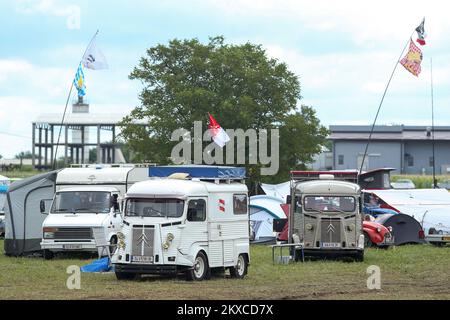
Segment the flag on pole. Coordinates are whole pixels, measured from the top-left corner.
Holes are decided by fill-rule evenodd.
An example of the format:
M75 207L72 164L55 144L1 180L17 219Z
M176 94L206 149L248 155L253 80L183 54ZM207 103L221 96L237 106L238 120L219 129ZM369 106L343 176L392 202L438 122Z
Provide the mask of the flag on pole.
M209 117L209 124L208 126L209 132L213 140L216 144L222 148L229 140L230 142L230 138L228 135L212 116L210 113L208 113Z
M95 38L94 38L91 43L91 44L84 55L82 59L83 66L90 69L95 70L106 69L108 68L108 64L104 55L100 49L98 48L96 43Z
M84 75L81 63L80 63L74 78L74 80L73 82L78 92L78 96L84 96L85 94L85 88L86 90Z
M412 39L410 41L410 45L408 53L406 55L400 62L406 69L414 75L417 76L420 74L421 70L421 64L423 57L420 48L415 45Z
M425 19L424 17L423 20L421 23L415 30L417 33L418 37L417 42L422 46L426 44L425 39L426 35L424 27Z

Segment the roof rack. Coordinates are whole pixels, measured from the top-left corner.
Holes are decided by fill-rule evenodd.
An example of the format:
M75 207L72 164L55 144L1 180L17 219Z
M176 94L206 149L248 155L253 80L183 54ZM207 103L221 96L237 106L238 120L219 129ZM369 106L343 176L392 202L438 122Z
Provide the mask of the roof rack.
M246 172L245 168L238 167L220 166L194 165L170 165L168 166L155 166L149 168L149 177L153 177L166 178L174 174L179 174L181 173L186 174L186 178L188 179L200 181L211 181L217 183L229 183L238 181L243 183L246 177Z
M330 170L332 171L291 171L291 179L298 182L300 181L304 181L319 180L321 175L333 175L335 180L339 180L357 183L358 179L358 172L353 170L349 171L336 171Z
M146 168L151 167L157 165L154 163L117 163L115 164L70 164L69 168L125 168L134 167L138 168L138 167L142 168L142 167Z

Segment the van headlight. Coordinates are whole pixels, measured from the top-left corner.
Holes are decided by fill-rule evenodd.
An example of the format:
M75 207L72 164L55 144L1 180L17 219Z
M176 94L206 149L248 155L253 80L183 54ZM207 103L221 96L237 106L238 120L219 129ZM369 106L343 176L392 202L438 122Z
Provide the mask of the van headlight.
M46 239L54 239L55 235L55 231L56 232L59 230L56 228L48 227L44 227L43 230L43 238Z
M308 223L308 224L305 225L305 226L308 231L312 231L313 229L313 225Z

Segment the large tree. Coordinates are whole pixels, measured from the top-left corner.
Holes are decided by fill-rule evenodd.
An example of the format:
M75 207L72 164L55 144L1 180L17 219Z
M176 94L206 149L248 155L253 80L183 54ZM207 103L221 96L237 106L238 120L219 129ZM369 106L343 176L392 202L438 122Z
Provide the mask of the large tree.
M151 161L160 164L170 163L171 150L178 142L170 142L172 131L181 128L192 130L194 121L203 121L203 130L206 130L208 112L212 113L223 128L238 129L267 129L278 128L280 132L280 171L275 177L260 177L259 165L246 165L251 179L275 182L288 179L288 171L295 168L302 169L312 160L312 156L320 151L320 147L325 141L327 131L320 123L311 107L306 106L296 107L301 98L299 78L289 70L286 64L269 57L261 46L248 43L240 45L225 44L222 37L210 38L208 44L201 44L198 39L184 40L171 40L168 45L160 45L150 48L131 73L130 79L140 80L144 87L140 95L141 105L135 108L122 122L122 136L133 152L135 161ZM135 124L143 121L149 126L145 127Z

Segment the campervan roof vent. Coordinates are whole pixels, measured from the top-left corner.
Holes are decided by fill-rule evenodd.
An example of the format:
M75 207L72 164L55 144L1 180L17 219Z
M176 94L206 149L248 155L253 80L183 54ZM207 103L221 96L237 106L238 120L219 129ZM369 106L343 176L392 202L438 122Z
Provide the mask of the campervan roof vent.
M190 175L187 173L174 173L170 175L169 174L168 179L173 179L184 180L189 179Z
M320 174L319 176L319 180L334 180L334 178L335 178L333 174Z

